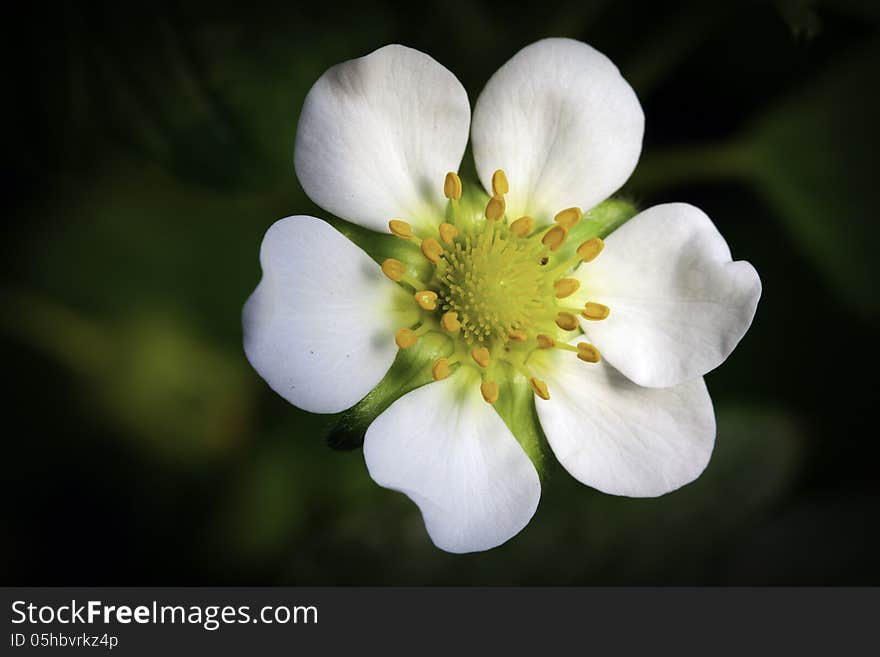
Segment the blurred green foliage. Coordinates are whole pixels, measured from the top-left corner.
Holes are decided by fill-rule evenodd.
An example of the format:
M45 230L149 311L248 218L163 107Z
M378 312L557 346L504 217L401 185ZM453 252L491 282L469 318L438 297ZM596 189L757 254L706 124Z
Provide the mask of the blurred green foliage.
M858 378L877 361L869 347L877 327L873 157L877 144L878 11L873 3L564 3L514 10L506 3L424 2L417 13L388 3L226 6L206 3L135 7L69 3L48 16L33 9L8 21L11 75L18 93L9 119L7 176L10 227L3 262L3 355L12 379L4 475L7 539L0 548L7 582L393 584L877 583L876 478L872 387ZM293 175L292 152L297 114L307 89L327 67L393 41L426 50L460 77L473 100L495 68L528 42L553 34L580 38L605 51L631 80L645 107L647 127L643 161L621 195L641 206L680 199L701 206L725 233L735 257L752 260L766 289L754 326L733 357L707 379L718 411L717 452L701 480L656 501L613 498L579 485L554 462L547 462L542 504L530 527L506 545L485 555L451 556L432 548L414 504L370 482L359 450L330 450L325 442L351 447L336 417L310 416L276 397L250 368L241 350L240 308L259 279L258 250L263 231L278 217L304 213L325 217L358 239L376 240L328 216L306 198ZM81 517L103 529L56 554ZM345 418L356 435L377 409Z

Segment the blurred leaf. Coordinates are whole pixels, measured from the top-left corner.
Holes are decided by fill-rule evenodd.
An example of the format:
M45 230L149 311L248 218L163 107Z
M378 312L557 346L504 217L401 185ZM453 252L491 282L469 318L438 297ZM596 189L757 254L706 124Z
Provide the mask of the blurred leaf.
M809 40L817 36L822 31L822 22L815 10L816 1L812 0L777 0L776 5L780 14L795 37Z
M753 177L768 200L774 204L793 238L849 303L865 315L876 317L880 311L876 285L880 269L875 247L880 239L880 225L876 220L876 177L875 173L877 121L880 114L880 88L875 84L880 43L873 43L838 62L818 78L808 90L784 102L757 123L747 136L753 152Z
M223 543L231 544L236 558L262 559L276 551L288 541L290 537L302 531L301 526L306 514L307 493L304 489L302 475L304 468L293 441L284 440L252 453L239 474L224 494L226 501L220 518Z
M44 298L18 293L5 299L6 312L3 329L70 370L80 381L89 406L112 422L153 454L175 461L201 463L223 455L236 446L248 429L255 399L252 377L240 358L218 350L169 313L144 308L140 314L119 322L104 322L84 316Z

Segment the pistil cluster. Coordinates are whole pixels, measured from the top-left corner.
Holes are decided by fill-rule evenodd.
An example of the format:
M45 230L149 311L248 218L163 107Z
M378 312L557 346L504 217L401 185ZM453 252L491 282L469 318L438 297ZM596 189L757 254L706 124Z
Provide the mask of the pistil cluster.
M578 246L575 257L564 261L556 255L583 214L578 207L561 210L549 226L536 228L533 217L507 218L505 196L510 189L505 173L500 169L493 174L491 196L479 221L466 220L461 211L462 182L456 173L447 173L443 191L451 206L447 221L439 224L437 235L417 235L408 222L393 218L388 225L393 234L414 244L433 266L430 280L424 281L412 274L400 260L386 259L381 268L387 277L412 289L414 301L420 307L420 319L415 325L399 329L394 337L399 348L411 348L427 332L438 331L452 338L453 353L434 362L431 372L435 380L444 379L461 366L477 368L481 375L481 392L487 403L494 403L499 397L499 362L505 362L526 376L536 396L549 400L548 385L529 371L528 358L535 350L556 348L573 352L580 360L594 364L601 359L596 347L586 342L570 345L566 332L581 332L577 315L595 322L606 318L611 310L604 305L588 301L581 307L573 307L564 301L579 289L580 282L565 275L583 262L596 259L604 245L598 236Z

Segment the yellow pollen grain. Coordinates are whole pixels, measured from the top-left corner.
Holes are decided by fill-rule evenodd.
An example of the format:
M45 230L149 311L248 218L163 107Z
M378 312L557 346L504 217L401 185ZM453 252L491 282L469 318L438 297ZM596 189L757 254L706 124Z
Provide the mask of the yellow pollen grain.
M579 280L572 278L564 278L554 282L555 296L559 299L566 298L578 290L580 286Z
M523 216L513 222L509 225L509 230L511 232L519 237L526 237L532 230L534 222L532 218L528 216Z
M440 261L443 251L442 247L436 239L432 238L423 239L420 249L424 257L434 264L436 264Z
M458 312L446 312L441 317L440 323L442 328L446 331L452 333L456 332L460 329L461 325L460 321L458 319Z
M585 262L589 262L595 259L600 254L604 247L604 243L602 239L598 237L595 237L581 244L577 249L577 255Z
M610 312L610 308L602 304L593 302L587 302L582 313L582 316L589 320L596 321L603 320L609 316Z
M403 239L409 239L413 237L413 230L411 225L404 221L397 219L393 219L389 221L389 228L392 234Z
M567 238L568 232L566 228L560 225L556 225L547 232L542 239L542 243L552 251L557 251L562 245Z
M414 297L417 303L422 309L431 311L436 309L438 297L437 293L429 290L423 290L415 293Z
M561 211L554 216L554 221L565 229L569 230L578 224L581 219L582 215L580 208L576 207L572 207Z
M494 196L502 196L509 192L509 183L503 170L499 169L493 173L492 180L492 188Z
M601 359L600 353L595 346L585 342L582 342L577 344L577 357L584 362L593 363L598 363Z
M470 354L473 360L482 368L487 368L490 363L490 355L489 350L485 347L476 347L472 349Z
M532 377L528 380L535 394L544 400L550 400L550 395L546 383L542 380L536 377Z
M449 375L449 364L447 358L439 358L434 363L432 367L432 377L436 382L445 378Z
M536 339L539 349L546 349L553 348L556 344L555 340L548 336L543 334L539 334Z
M486 219L492 221L500 219L505 214L506 206L503 196L493 196L489 201L486 207L485 214Z
M462 185L460 177L454 172L450 172L446 174L444 182L444 194L447 199L454 200L460 200L462 195Z
M511 341L520 342L525 342L528 338L527 334L523 331L519 330L513 330L508 333L508 337Z
M558 327L564 330L569 331L575 330L578 326L578 319L571 313L563 311L558 313L555 322Z
M397 331L395 337L395 341L398 347L402 349L406 349L415 345L418 339L418 338L414 331L405 328Z
M452 244L454 239L458 234L458 229L452 224L444 222L439 225L439 233L442 241L448 245Z
M494 404L499 398L499 387L497 383L493 381L488 381L481 383L480 390L485 401L490 404Z
M387 277L393 281L398 282L400 281L405 272L405 267L401 261L391 258L384 260L381 266L382 271Z

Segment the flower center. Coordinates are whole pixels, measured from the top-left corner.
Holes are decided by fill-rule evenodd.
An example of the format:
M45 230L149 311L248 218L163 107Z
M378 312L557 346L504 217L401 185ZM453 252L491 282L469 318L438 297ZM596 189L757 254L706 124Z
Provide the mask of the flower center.
M456 313L461 324L461 337L467 344L484 343L493 346L532 332L539 326L549 330L555 317L554 286L546 266L541 264L544 248L540 242L517 237L502 224L494 221L485 223L474 234L455 239L445 255L446 266L440 275L439 293L443 311Z
M574 352L582 361L594 363L600 360L598 349L584 341L570 346L568 332L581 332L578 317L598 322L609 315L609 308L592 301L577 309L564 300L579 290L579 280L564 275L571 269L598 256L604 245L598 236L579 245L575 257L564 261L557 253L582 215L577 207L558 212L551 225L535 230L533 218L526 216L508 222L504 197L509 187L504 171L498 170L492 178L493 194L486 206L483 218L466 217L459 205L462 194L461 182L456 173L447 174L444 187L453 223L442 222L438 229L438 238L417 236L408 222L393 218L388 224L393 235L412 242L434 266L430 280L425 282L409 274L404 263L394 259L384 260L381 270L392 280L411 287L422 314L417 326L399 329L394 339L401 349L411 348L425 332L441 331L453 339L453 353L434 362L431 373L437 381L450 375L457 366L477 367L482 376L481 391L486 402L494 403L499 395L497 363L505 362L526 376L536 395L549 400L547 384L532 375L526 362L534 350L556 348Z

